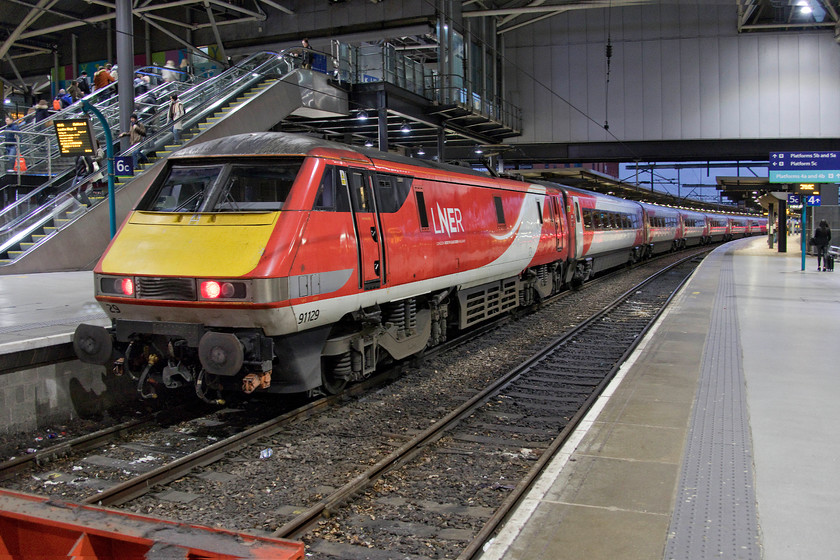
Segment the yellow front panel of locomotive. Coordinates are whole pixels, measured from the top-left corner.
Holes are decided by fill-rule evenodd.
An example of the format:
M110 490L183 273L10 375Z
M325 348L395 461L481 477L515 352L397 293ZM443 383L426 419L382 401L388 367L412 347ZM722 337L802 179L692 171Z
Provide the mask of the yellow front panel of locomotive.
M184 214L135 212L121 230L102 261L102 273L192 277L237 277L247 274L257 266L272 233L279 213L240 214Z

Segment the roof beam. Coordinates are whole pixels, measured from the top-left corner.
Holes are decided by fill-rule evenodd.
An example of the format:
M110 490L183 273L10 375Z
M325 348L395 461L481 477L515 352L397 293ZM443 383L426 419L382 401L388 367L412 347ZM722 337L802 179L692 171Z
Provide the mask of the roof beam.
M212 26L212 30L218 46L219 50L224 61L228 60L220 34L217 26L215 20L209 0L204 0L204 4L208 18Z
M134 14L142 20L184 46L194 54L201 57L218 63L219 61L187 42L161 25L151 19L149 15L143 14Z
M294 15L295 13L294 11L283 6L272 0L259 0L269 6L286 13L290 15Z
M0 47L0 58L4 57L9 51L11 47L17 40L23 36L26 29L49 10L59 0L39 0L38 4L30 10L21 22L3 43Z

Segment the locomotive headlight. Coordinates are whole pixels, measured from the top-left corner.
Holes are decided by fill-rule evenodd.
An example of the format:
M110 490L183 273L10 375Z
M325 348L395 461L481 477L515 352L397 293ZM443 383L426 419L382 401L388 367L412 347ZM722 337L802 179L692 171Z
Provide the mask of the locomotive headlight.
M104 295L112 295L124 297L135 297L135 285L133 277L116 277L102 276L99 280L100 293Z
M212 280L203 280L199 282L201 299L209 300L222 299L245 299L247 295L247 290L244 282L235 282Z

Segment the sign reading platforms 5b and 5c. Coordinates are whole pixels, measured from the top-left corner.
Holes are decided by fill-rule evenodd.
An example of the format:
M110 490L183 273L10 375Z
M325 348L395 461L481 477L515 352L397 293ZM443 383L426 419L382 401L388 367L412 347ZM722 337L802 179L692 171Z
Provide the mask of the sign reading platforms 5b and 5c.
M822 183L835 183L840 182L840 152L771 152L769 159L769 177L770 183L794 183L799 182Z

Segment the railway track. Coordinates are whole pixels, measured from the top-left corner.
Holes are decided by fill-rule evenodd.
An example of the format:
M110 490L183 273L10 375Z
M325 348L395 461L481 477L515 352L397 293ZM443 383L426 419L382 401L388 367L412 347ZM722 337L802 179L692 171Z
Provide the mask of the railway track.
M205 445L196 444L195 429L164 433L171 447L185 450L163 460L140 463L142 473L127 465L119 445L111 445L117 454L110 460L95 459L96 474L77 473L79 457L67 459L65 472L56 467L38 474L25 490L60 494L62 498L106 505L121 505L137 511L181 518L178 507L161 508L162 495L199 495L222 491L232 479L254 476L254 468L241 473L236 467L247 464L294 463L301 436L300 423L312 423L312 434L320 434L344 423L334 435L349 442L342 457L331 455L335 449L322 453L324 462L336 464L347 482L338 485L329 474L301 484L311 491L309 497L287 496L278 483L284 476L275 476L271 486L260 489L263 495L278 487L279 504L263 522L239 528L294 537L310 526L316 529L307 537L315 554L331 557L331 550L339 546L338 556L350 558L363 537L335 524L344 519L344 526L386 533L384 551L392 548L395 533L424 531L434 536L435 548L449 557L465 547L467 536L475 537L502 504L465 495L460 505L432 498L433 494L425 491L426 499L415 499L414 511L442 518L447 527L435 532L424 521L393 521L400 516L385 510L405 508L405 498L386 498L361 507L358 502L342 506L349 498L381 487L405 465L434 447L436 455L420 465L447 464L456 458L504 458L496 472L505 473L479 490L497 496L515 491L524 472L547 454L551 444L546 432L555 434L574 417L578 400L599 387L592 375L579 372L575 378L556 384L544 377L524 377L512 388L502 389L496 382L496 397L478 397L472 388L462 387L463 395L451 392L456 401L468 399L472 406L493 412L475 427L463 420L472 413L484 418L487 412L468 412L467 404L429 424L428 416L413 420L414 426L392 420L373 420L373 433L360 434L339 418L352 417L359 401L373 401L392 371L353 388L341 396L321 399L260 424L244 427L236 435ZM506 337L505 329L492 326L477 345L492 349ZM542 410L539 414L522 415L533 425L524 430L509 419L520 413L502 412L506 408ZM144 442L127 445L134 460L149 457L154 444ZM270 445L279 450L273 459L253 461L260 451ZM304 466L318 461L318 450L302 453ZM600 351L612 320L600 323ZM466 340L452 340L451 346L476 351ZM229 524L201 517L195 522L239 527L238 523ZM377 503L383 513L364 514L373 519L359 521L360 510L376 511ZM117 476L104 475L103 470L106 464L116 465ZM202 489L177 490L186 480ZM261 483L272 477L258 471L255 481ZM426 473L426 480L444 480L440 474ZM304 477L297 475L288 478L297 486ZM453 421L461 427L455 430L442 428ZM347 541L336 543L336 535L346 533ZM192 442L189 446L176 443L181 436ZM494 452L482 451L482 445L497 446ZM425 436L424 441L411 443L417 433ZM454 465L447 468L462 473L464 466ZM581 297L577 291L557 298ZM354 439L369 438L364 445L356 445ZM550 313L551 304L543 304L544 312ZM171 491L162 487L176 480ZM67 491L73 486L81 489L79 493ZM566 342L580 350L579 342ZM294 517L303 510L305 517ZM506 422L497 421L501 413ZM206 466L221 461L211 469ZM447 545L445 536L453 537Z
M567 438L693 268L683 261L631 289L603 310L535 355L532 359L515 368L361 474L277 530L273 536L298 539L313 530L314 537L308 536L310 557L339 558L379 557L363 549L374 548L384 554L397 552L407 558L426 558L423 548L435 549L435 557L473 558ZM461 489L459 504L447 504L435 499L434 485ZM482 488L505 498L475 503ZM405 512L424 512L421 521L406 520ZM424 535L428 543L417 550L415 535Z

